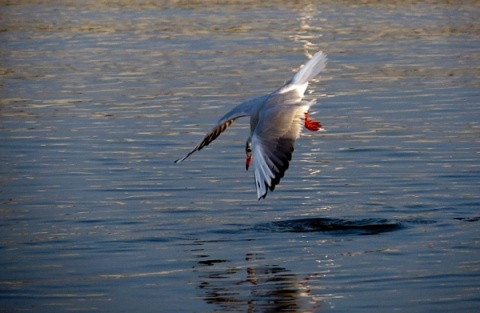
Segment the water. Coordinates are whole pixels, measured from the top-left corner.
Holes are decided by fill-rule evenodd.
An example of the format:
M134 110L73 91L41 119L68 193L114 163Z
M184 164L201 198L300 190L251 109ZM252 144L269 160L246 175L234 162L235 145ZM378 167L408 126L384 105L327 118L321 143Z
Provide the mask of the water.
M291 4L205 3L123 1L3 2L1 8L0 196L1 200L0 311L62 312L66 311L139 312L474 312L480 309L480 192L480 110L479 7L477 3L403 2L392 4L336 2ZM297 142L293 161L280 185L262 201L256 201L252 172L244 171L244 144L248 131L248 120L239 120L210 146L179 165L172 162L190 150L221 115L239 102L274 90L292 75L310 54L323 49L329 56L329 64L320 81L311 85L318 102L310 114L321 121L327 131L315 133L305 132Z

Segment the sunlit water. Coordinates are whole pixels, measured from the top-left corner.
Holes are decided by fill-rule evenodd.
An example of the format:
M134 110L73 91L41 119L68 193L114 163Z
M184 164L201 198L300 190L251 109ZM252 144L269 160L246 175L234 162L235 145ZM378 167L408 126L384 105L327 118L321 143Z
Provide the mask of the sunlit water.
M439 2L398 2L394 5L368 3L270 4L216 2L210 4L95 1L1 1L0 199L0 312L50 312L77 311L130 312L477 312L480 308L480 103L480 7L473 1L458 5ZM248 133L248 120L238 120L213 144L179 165L172 161L188 152L226 111L239 102L274 90L293 75L294 71L319 49L329 54L329 63L319 82L311 84L318 102L310 114L324 124L325 132L305 132L297 142L293 161L279 187L263 201L257 201L252 172L244 172L244 143Z

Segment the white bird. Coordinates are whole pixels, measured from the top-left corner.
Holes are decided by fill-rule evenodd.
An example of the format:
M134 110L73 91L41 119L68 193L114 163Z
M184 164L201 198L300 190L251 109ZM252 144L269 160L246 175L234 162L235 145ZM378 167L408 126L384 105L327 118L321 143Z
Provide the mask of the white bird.
M184 157L175 161L175 163L182 162L196 151L200 150L212 142L238 118L250 115L250 135L246 143L246 165L247 171L253 157L255 181L258 200L265 198L269 190L273 191L288 168L294 149L295 140L299 137L303 125L310 131L317 131L322 127L319 122L309 118L308 111L310 107L317 100L306 101L302 100L309 81L315 77L325 68L327 61L326 55L320 51L315 54L285 85L272 93L241 103L224 115L198 145Z

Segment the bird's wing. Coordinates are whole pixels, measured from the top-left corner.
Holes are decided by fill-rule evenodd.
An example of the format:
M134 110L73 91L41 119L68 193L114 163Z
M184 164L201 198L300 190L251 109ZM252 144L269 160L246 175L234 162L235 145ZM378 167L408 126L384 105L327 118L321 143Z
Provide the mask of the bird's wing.
M319 74L326 66L327 62L327 58L326 54L321 51L315 53L313 57L298 71L292 79L290 83L301 85L308 82Z
M288 93L294 91L302 98L308 86L308 82L312 79L316 77L326 66L327 62L327 58L326 54L320 51L320 52L315 53L313 57L297 72L291 80L286 83L286 84L276 91L276 93L281 94Z
M268 190L273 191L284 175L285 171L288 169L294 148L295 141L299 136L304 123L305 113L308 109L316 100L311 101L298 101L294 103L275 103L274 105L268 106L260 112L259 121L254 131L252 138L252 155L255 172L255 182L257 191L257 195L259 200L266 197Z
M200 150L211 143L213 141L223 132L238 118L245 116L249 116L254 109L261 104L266 100L268 96L262 96L242 103L238 105L218 120L217 124L213 127L211 131L207 133L201 142L194 148L184 157L176 160L175 163L182 162L195 152Z

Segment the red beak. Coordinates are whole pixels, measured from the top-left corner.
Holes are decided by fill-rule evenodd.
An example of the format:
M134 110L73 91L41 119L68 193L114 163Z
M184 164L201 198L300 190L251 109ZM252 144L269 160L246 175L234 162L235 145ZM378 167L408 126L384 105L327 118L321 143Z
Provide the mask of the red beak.
M252 157L250 156L246 158L246 170L248 171L249 168L251 163Z

